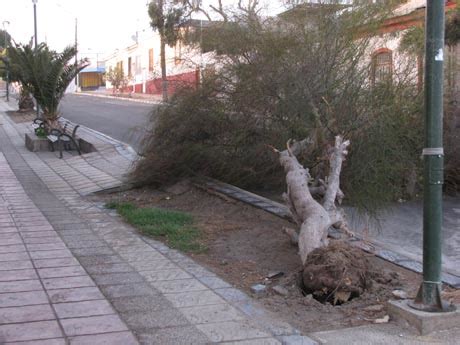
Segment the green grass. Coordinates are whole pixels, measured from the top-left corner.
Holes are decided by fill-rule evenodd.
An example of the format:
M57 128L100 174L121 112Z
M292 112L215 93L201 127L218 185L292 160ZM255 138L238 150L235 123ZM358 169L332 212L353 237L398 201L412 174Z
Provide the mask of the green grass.
M124 203L110 202L106 204L106 208L114 209L129 223L136 227L144 234L159 238L165 239L168 244L173 248L188 252L201 252L205 250L204 246L198 242L200 235L200 231L193 225L194 221L192 216L185 213L155 208L140 208L130 203Z

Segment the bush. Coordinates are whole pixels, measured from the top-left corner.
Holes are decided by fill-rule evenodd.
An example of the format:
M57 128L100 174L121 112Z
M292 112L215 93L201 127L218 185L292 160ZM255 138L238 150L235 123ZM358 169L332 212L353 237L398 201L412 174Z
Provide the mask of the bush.
M284 173L270 147L284 149L288 139L313 138L312 148L301 157L302 163L311 168L313 177L324 178L328 172L328 151L336 135L342 134L352 142L350 155L344 166L342 184L348 201L357 206L374 209L383 203L415 193L421 165L420 155L423 143L422 126L421 95L409 77L412 66L394 73L392 80L369 86L369 74L371 66L366 64L370 43L366 37L356 40L356 27L381 13L374 7L358 7L353 13L345 13L339 17L333 12L315 14L314 22L317 29L305 24L305 18L278 19L276 23L237 18L241 29L236 29L234 24L211 29L215 32L235 29L238 35L226 34L227 40L219 45L220 58L217 71L207 73L198 89L185 89L152 115L152 134L145 142L144 156L138 163L132 175L136 181L145 184L165 184L186 176L205 175L249 189L269 188L280 191L284 183Z

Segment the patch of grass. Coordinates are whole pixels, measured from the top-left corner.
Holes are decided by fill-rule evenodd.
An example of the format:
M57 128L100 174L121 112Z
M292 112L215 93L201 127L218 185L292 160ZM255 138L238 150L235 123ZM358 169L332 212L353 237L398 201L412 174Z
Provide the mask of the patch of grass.
M188 214L180 212L167 210L156 208L141 208L129 203L125 203L109 202L104 206L109 209L116 209L119 214L129 223L136 227L144 234L165 239L168 244L173 248L188 252L203 252L206 248L198 242L200 236L200 232L193 224L193 217Z

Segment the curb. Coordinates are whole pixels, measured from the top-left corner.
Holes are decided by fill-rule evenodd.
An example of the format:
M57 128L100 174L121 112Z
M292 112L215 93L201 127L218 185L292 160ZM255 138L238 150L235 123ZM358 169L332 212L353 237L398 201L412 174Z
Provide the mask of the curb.
M79 125L81 129L82 129L88 132L102 140L114 146L117 151L124 157L132 161L138 158L138 153L129 145L125 143L111 137L103 133L85 126L83 125ZM68 123L72 126L76 126L77 124L61 116L62 121Z
M263 210L288 221L294 223L290 211L285 205L225 183L208 178L202 178L196 181L205 187L234 199ZM418 273L423 273L423 266L420 262L393 251L389 250L374 242L366 241L359 236L356 236L345 240L351 245L374 255L384 260L415 272ZM442 272L442 281L452 287L460 290L460 277L456 275L446 272ZM336 230L329 230L329 236L336 239L342 238L342 234Z
M162 101L148 100L138 99L134 98L130 98L120 97L103 94L96 94L84 92L74 92L71 94L78 96L89 96L99 98L105 98L110 99L121 100L138 103L151 104L157 105L162 104Z

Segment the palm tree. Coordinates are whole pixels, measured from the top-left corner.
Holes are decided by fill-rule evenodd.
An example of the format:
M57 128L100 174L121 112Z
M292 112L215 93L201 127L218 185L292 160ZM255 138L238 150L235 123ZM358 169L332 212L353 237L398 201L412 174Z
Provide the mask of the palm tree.
M76 64L70 62L75 56L77 52L75 47L68 47L61 53L50 50L46 44L42 43L35 48L27 45L19 45L9 48L8 52L11 62L11 68L16 77L26 89L30 91L43 111L45 123L48 129L59 128L58 117L59 119L59 104L63 97L66 89L79 72L88 65L87 60L82 60Z

